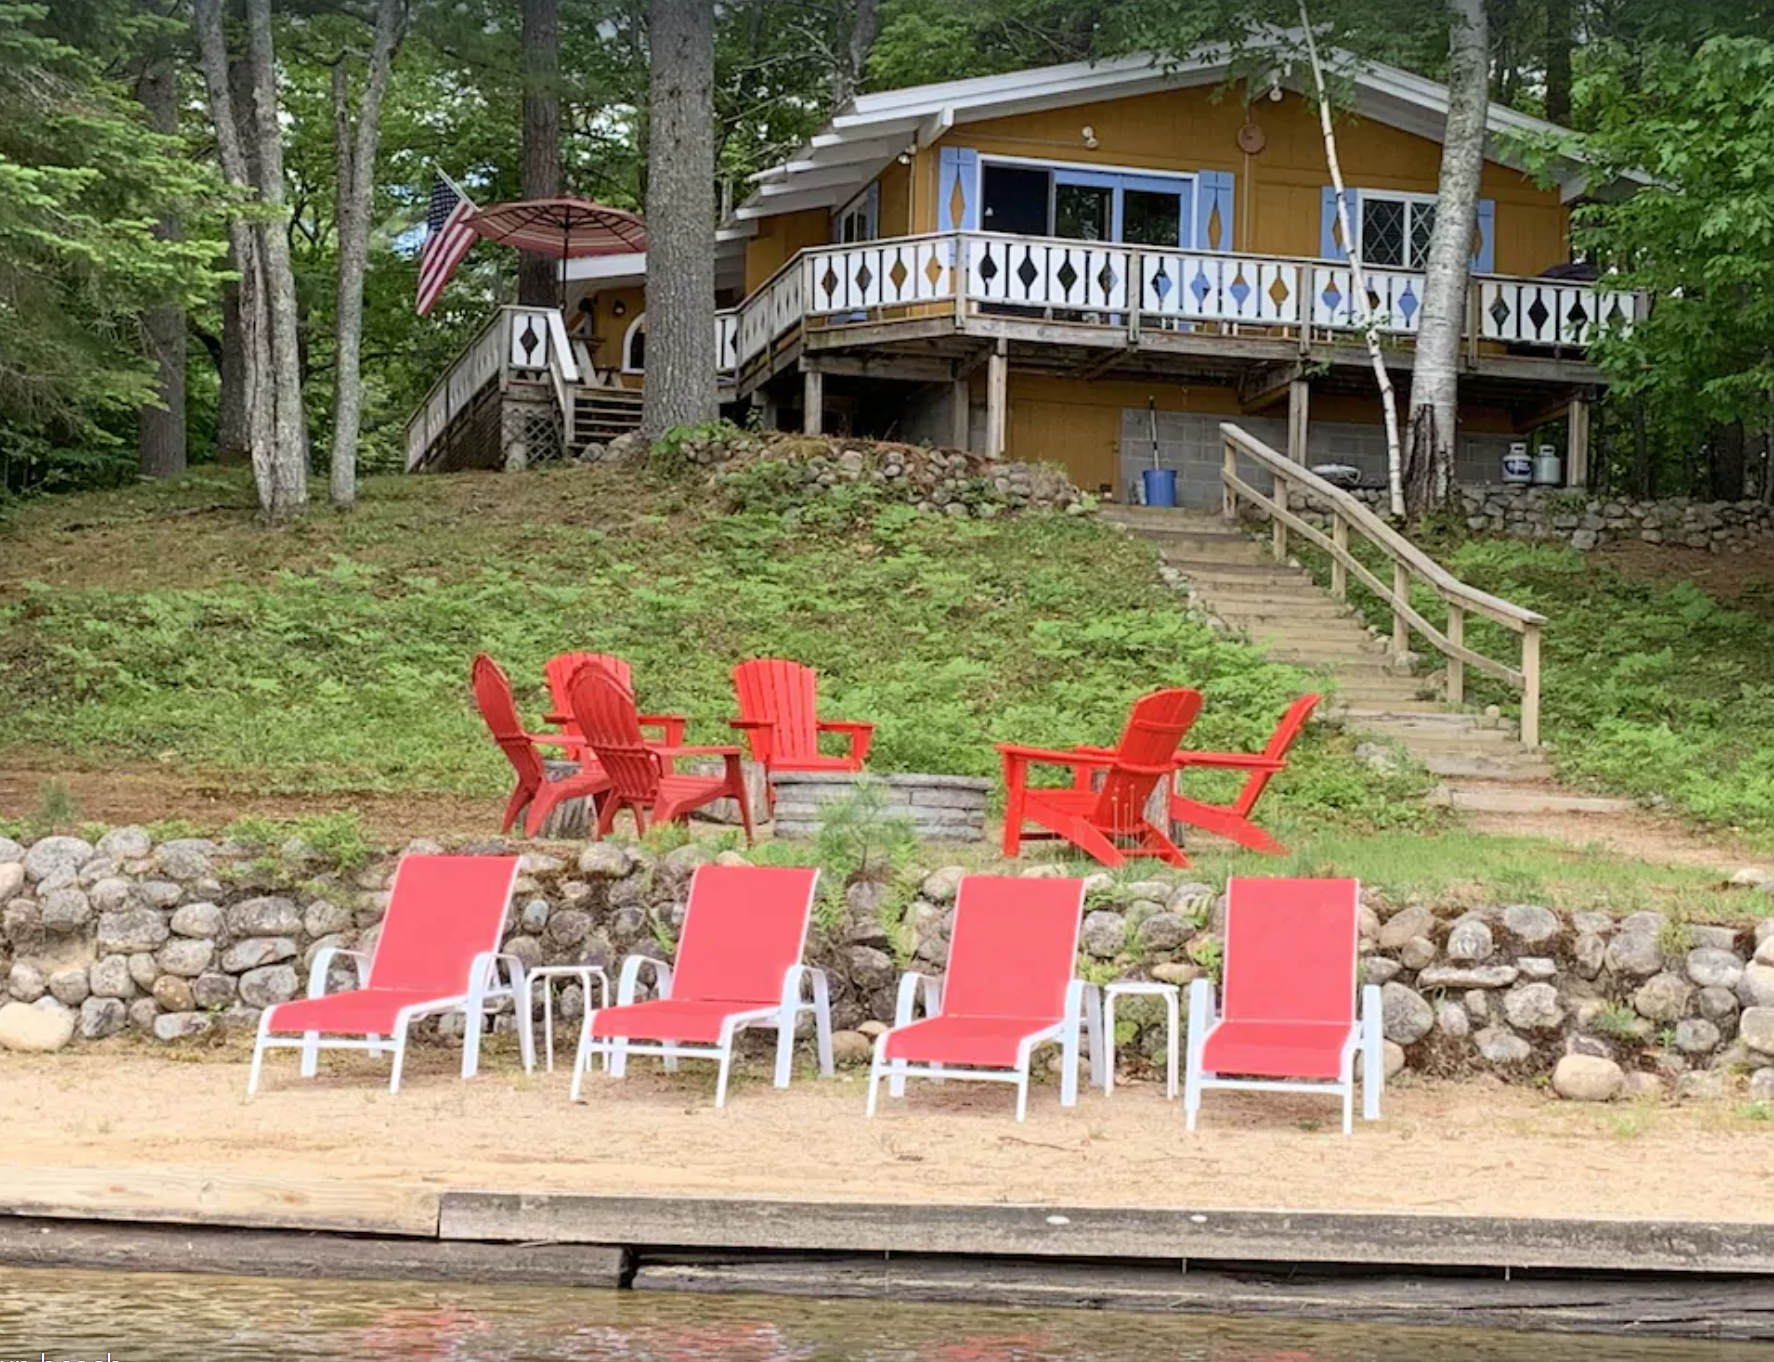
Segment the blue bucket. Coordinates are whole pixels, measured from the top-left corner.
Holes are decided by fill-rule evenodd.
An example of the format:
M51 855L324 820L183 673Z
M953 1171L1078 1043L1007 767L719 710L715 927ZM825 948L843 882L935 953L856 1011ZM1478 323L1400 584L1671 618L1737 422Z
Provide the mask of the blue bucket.
M1155 507L1177 507L1177 471L1173 469L1147 469L1142 472L1145 505Z

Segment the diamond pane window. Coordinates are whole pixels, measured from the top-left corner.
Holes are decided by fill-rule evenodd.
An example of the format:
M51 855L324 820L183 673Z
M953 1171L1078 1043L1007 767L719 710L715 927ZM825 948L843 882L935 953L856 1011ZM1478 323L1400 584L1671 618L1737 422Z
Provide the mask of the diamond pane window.
M1408 263L1412 268L1425 268L1427 264L1430 240L1434 227L1437 206L1432 203L1409 203L1410 233L1410 249Z
M1404 267L1407 262L1406 204L1402 201L1375 197L1365 193L1361 197L1361 236L1362 252L1367 265Z

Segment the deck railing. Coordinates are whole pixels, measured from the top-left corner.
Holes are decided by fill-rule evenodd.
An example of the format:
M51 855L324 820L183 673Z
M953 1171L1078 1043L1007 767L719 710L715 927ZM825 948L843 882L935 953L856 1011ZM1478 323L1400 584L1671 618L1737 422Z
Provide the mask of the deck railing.
M1358 298L1346 262L1131 246L1109 243L964 231L806 249L778 270L739 308L737 359L742 371L808 320L828 328L953 309L959 316L999 310L1082 326L1123 330L1136 338L1141 328L1198 329L1300 337L1360 332L1371 311L1389 336L1413 337L1420 324L1424 284L1421 271L1368 268L1368 299ZM1468 342L1552 349L1586 347L1605 329L1630 326L1642 309L1642 299L1595 283L1485 275L1470 280L1466 310Z
M1345 600L1351 574L1392 610L1394 654L1406 651L1413 630L1447 659L1447 701L1457 705L1464 701L1464 673L1467 666L1503 681L1521 693L1520 739L1526 747L1538 747L1541 689L1540 644L1546 617L1461 582L1344 489L1339 489L1231 423L1224 423L1223 510L1227 519L1235 519L1242 503L1267 512L1272 526L1272 549L1276 560L1285 560L1290 530L1331 556L1331 594ZM1519 666L1494 660L1467 647L1463 630L1468 613L1488 619L1521 636ZM1446 629L1438 629L1411 605L1411 587L1419 582L1428 586L1446 606ZM1390 584L1377 575L1348 548L1351 530L1381 553L1392 568ZM1329 535L1289 508L1289 493L1305 491L1329 514ZM1242 455L1272 477L1271 492L1266 495L1241 479L1238 462Z

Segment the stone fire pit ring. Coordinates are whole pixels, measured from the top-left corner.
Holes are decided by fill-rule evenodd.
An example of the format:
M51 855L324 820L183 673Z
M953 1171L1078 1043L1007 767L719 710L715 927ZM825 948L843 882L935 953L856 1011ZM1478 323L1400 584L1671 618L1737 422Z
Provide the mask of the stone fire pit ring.
M774 835L788 840L815 837L822 823L824 806L852 797L859 780L870 780L887 788L883 817L908 820L919 841L942 842L982 842L986 813L994 782L987 779L941 774L885 773L817 772L778 772L774 777L775 800Z

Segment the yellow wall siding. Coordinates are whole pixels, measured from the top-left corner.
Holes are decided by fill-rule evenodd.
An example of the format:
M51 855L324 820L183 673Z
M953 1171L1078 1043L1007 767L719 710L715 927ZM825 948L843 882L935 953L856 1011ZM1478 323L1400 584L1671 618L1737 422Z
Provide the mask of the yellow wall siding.
M1248 157L1236 145L1245 110L1235 91L1216 102L1210 90L1193 88L960 125L944 138L943 145L970 147L984 154L1178 172L1208 169L1235 174L1234 248L1269 255L1315 257L1319 254L1322 189L1329 181L1315 107L1291 92L1278 102L1259 100L1251 114L1267 140L1262 152ZM1497 202L1496 270L1529 275L1567 259L1568 214L1555 191L1540 189L1519 172L1495 162L1485 163L1481 193ZM1346 180L1352 187L1434 194L1439 178L1441 144L1372 120L1344 116L1338 133ZM915 231L938 231L937 190L939 147L921 149L914 170L918 192L911 217ZM1086 148L1081 129L1090 125L1098 146Z
M879 187L878 230L881 238L911 235L911 197L912 175L911 168L894 162L878 178Z
M745 269L746 291L749 296L787 261L803 249L828 244L831 238L831 212L824 207L758 219L758 235L747 240Z

